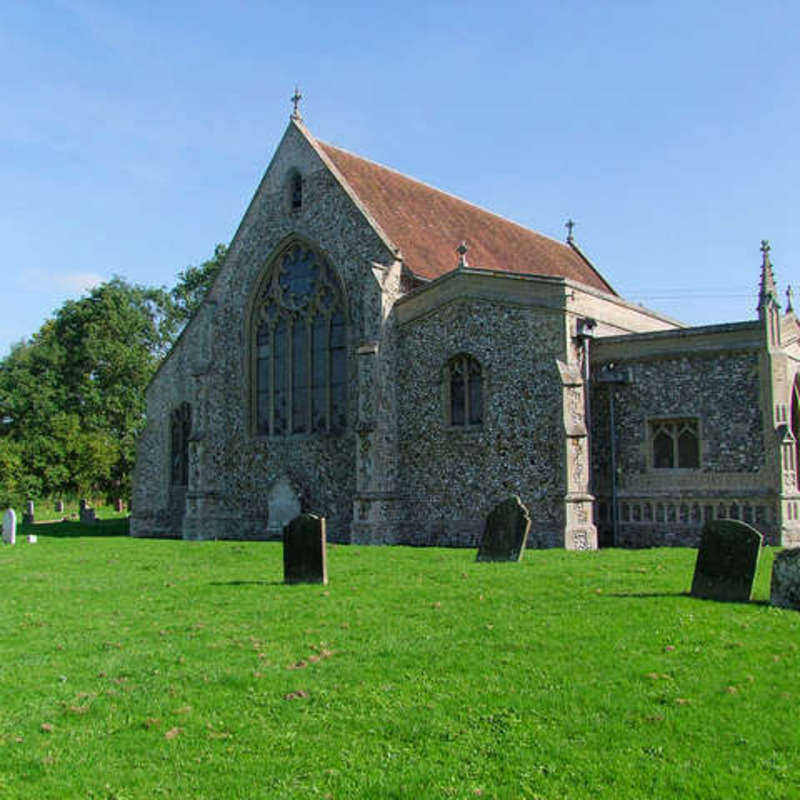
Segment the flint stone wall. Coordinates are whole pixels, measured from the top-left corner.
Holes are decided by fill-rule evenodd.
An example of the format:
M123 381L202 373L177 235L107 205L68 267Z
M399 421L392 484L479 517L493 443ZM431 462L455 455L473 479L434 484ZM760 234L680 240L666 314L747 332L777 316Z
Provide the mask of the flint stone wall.
M766 468L758 352L720 350L708 354L615 358L615 371L630 370L631 383L615 386L614 414L617 439L618 492L620 515L618 547L698 546L705 520L732 518L751 523L772 543L778 535L778 509ZM596 516L601 542L610 543L611 515L609 404L609 386L593 381L591 392L593 473L595 477ZM652 419L675 419L698 418L700 428L700 469L652 469L648 422ZM596 377L605 364L600 358L591 364Z
M564 514L564 462L563 389L555 359L564 357L564 313L542 308L524 308L486 300L455 300L400 326L397 377L398 434L400 453L400 482L406 519L400 536L404 543L472 547L478 544L486 517L495 505L515 493L529 510L531 519L528 547L563 546ZM483 376L484 420L481 426L447 426L444 384L448 359L465 352L480 361Z
M299 491L302 508L327 518L329 541L348 540L355 487L355 416L357 402L355 350L364 339L376 337L381 321L380 293L375 293L371 261L387 266L396 259L370 227L300 133L291 125L245 216L221 272L203 308L212 308L214 313L199 314L191 322L148 389L148 422L139 444L131 527L133 535L181 536L181 490L169 489L170 411L183 401L192 404L194 446L187 495L191 505L193 492L208 492L204 501L210 529L217 538L265 538L267 522L267 495L274 481L285 474ZM254 436L250 429L248 312L251 293L277 249L293 234L318 247L340 277L348 316L348 427L343 435L273 438ZM290 167L300 171L303 182L303 208L298 212L287 211L285 178ZM199 358L194 350L204 342L209 352Z

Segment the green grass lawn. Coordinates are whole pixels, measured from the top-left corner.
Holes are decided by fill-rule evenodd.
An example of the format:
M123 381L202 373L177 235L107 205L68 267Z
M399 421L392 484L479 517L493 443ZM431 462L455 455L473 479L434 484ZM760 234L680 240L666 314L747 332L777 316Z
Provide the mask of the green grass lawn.
M100 537L73 523L35 525L38 541L0 548L0 797L61 798L475 798L800 798L799 613L766 606L772 551L762 556L754 604L721 604L687 597L696 551L682 549L527 552L522 564L475 564L475 551L336 546L329 549L330 586L283 586L281 544L129 540L121 521L109 521Z

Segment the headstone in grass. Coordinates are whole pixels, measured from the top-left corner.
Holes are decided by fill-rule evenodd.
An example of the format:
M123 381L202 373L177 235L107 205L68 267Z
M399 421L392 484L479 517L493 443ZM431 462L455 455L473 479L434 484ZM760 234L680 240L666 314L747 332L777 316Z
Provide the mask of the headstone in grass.
M124 508L124 504L122 499L120 498L116 498L114 506L115 512L119 513L123 512Z
M26 503L26 509L23 514L23 518L22 523L28 525L33 524L35 520L35 514L34 501L28 500Z
M2 538L4 543L12 545L16 543L16 527L17 523L16 514L13 508L8 508L3 515L2 530Z
M748 524L734 520L724 519L708 521L703 529L691 590L693 596L723 601L749 602L762 542L762 535Z
M301 513L300 501L289 480L285 476L279 478L273 485L268 495L268 517L267 532L270 537L280 537L286 525Z
M79 520L81 524L92 524L96 522L96 513L94 508L90 508L86 499L81 499L79 506Z
M325 518L310 514L302 514L297 516L283 528L284 583L318 583L327 584L326 545L326 527Z
M55 501L54 508L55 513L59 513L59 514L64 512L64 504L63 500L59 500L61 499Z
M518 496L515 495L495 506L487 518L479 545L476 561L521 561L531 522L530 515Z
M771 581L770 603L775 606L800 610L800 548L790 548L784 550L776 555L773 563Z

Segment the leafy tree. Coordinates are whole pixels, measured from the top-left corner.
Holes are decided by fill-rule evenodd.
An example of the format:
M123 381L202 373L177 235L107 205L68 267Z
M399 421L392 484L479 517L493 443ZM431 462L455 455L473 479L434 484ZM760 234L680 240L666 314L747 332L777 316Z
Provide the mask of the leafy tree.
M198 266L190 266L178 273L178 282L169 294L173 304L173 313L179 326L183 327L201 305L211 286L222 266L227 255L228 247L221 243L216 245L213 257Z

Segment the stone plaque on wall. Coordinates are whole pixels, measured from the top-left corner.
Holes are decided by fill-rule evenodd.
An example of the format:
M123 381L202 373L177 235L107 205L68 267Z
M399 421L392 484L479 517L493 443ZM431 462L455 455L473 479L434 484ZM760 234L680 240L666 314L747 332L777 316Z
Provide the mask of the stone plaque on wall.
M733 520L712 520L705 525L697 557L691 592L692 596L724 601L749 602L762 542L762 535L748 524Z
M303 514L298 516L284 527L283 538L284 583L327 583L326 546L326 527L324 518L309 514Z
M521 561L531 522L529 514L519 497L515 495L495 506L487 518L477 555L476 561Z

